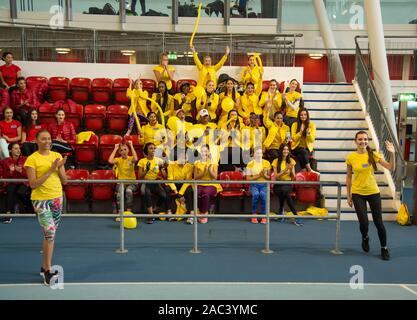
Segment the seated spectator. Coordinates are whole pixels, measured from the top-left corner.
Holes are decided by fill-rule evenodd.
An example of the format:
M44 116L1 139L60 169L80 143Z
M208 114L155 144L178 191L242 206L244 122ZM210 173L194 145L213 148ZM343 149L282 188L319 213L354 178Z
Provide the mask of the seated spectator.
M248 83L245 92L240 99L240 104L238 109L239 115L243 118L249 118L251 113L254 113L259 116L263 114L262 108L259 107L259 98L260 97L255 94L255 88L253 83Z
M4 116L4 120L0 121L0 159L8 158L10 155L9 151L8 144L14 142L20 142L22 134L22 126L20 122L13 119L13 111L11 107L6 107L3 114Z
M210 117L209 113L206 109L202 109L199 114L199 122L190 129L188 133L188 137L192 144L191 148L194 153L194 157L189 159L192 164L198 155L198 150L204 145L209 145L216 144L217 132L217 128L216 124L210 121Z
M241 100L240 95L237 91L235 87L235 81L231 78L226 81L226 88L225 92L220 93L219 98L219 99L221 106L218 124L221 128L227 120L228 115L231 110L239 110L240 106L240 102ZM234 104L226 102L226 98L231 98Z
M282 94L283 101L286 107L286 115L284 121L291 129L292 124L297 121L298 112L300 108L300 104L302 97L302 95L298 92L296 90L298 86L298 83L296 79L292 79L290 83L289 90L288 92Z
M153 71L156 79L159 84L162 80L166 85L166 88L169 93L173 94L174 91L172 87L172 80L174 80L175 68L169 65L169 61L168 56L165 52L160 55L160 64L157 66L153 68Z
M131 100L131 105L135 109L141 125L147 123L147 115L149 114L150 110L147 105L148 92L145 90L143 90L143 82L139 79L135 81L130 79L130 85L128 89L126 94ZM136 121L133 112L130 116L128 124L128 129L125 136L129 136L134 128L136 128Z
M65 120L65 113L63 109L58 109L55 114L56 116L56 122L49 125L48 130L50 132L52 140L52 146L51 150L62 154L69 153L73 153L73 146L76 142L76 133L73 124L70 122Z
M37 150L36 137L37 132L41 130L46 129L46 125L40 123L38 116L38 112L36 109L32 109L29 113L31 118L28 118L22 132L22 154L27 157Z
M263 144L266 138L266 132L265 127L260 125L260 121L259 117L256 113L252 112L249 118L249 124L245 126L242 132L242 142L244 150L248 150L252 149L253 150L258 147L264 148Z
M215 91L214 81L211 80L207 82L205 92L206 90L206 95L204 96L205 100L204 99L204 104L198 108L197 106L197 120L199 120L201 110L204 109L208 110L210 117L210 121L216 123L217 121L217 116L216 112L218 107L219 101L219 96Z
M210 148L207 144L201 147L201 160L199 160L194 163L194 173L193 175L195 180L217 180L218 172L218 159L210 154ZM209 207L214 204L217 193L221 191L222 187L218 184L202 184L197 186L198 192L198 207L200 215L208 215ZM197 222L203 223L203 224L208 222L208 218L199 218Z
M282 111L282 96L278 89L278 82L274 79L272 79L269 84L269 88L267 92L262 92L259 103L259 107L270 110L268 116L272 119L275 112ZM272 105L272 109L267 108Z
M252 55L248 57L248 66L244 67L241 73L241 78L240 82L245 88L250 83L254 84L256 96L257 95L258 96L261 94L262 90L262 79L264 71L262 65L257 65L256 60L256 56Z
M297 165L299 165L301 170L312 171L318 173L311 168L309 157L313 151L314 147L316 128L314 123L310 121L308 109L300 109L298 113L298 117L297 122L293 123L291 129L292 141L291 145L292 153L297 159Z
M271 172L271 164L266 160L262 158L262 148L259 147L254 150L254 160L248 163L246 170L246 176L247 180L252 181L265 181L270 180ZM250 192L252 196L252 214L257 216L258 210L258 205L260 202L260 208L261 214L266 214L266 193L270 191L267 184L258 183L260 184L250 184ZM254 216L251 220L251 222L256 224L260 221ZM266 218L262 218L260 222L263 224L266 224Z
M17 78L21 77L21 69L17 65L13 64L13 60L14 58L12 53L10 52L4 52L2 56L2 60L6 63L0 67L0 80L2 87L10 91L14 90L17 82Z
M166 179L166 171L164 167L164 163L162 159L155 157L156 145L151 142L144 145L144 153L146 157L140 160L138 164L139 170L138 176L139 180L160 180L159 174L162 173L162 177ZM165 213L171 214L170 204L171 204L169 189L161 184L151 183L153 184L144 184L141 189L143 194L146 208L148 214L154 214L154 205L152 199L153 193L158 198L156 205L159 209L160 213L167 212ZM156 220L153 218L148 218L146 223L151 224Z
M151 102L151 111L156 113L159 119L162 119L162 117L169 117L175 115L174 104L174 100L172 96L168 93L166 83L162 81L161 80L158 84L158 92L153 93L152 98L152 100L156 101L164 112L163 116L159 114L159 110L155 104Z
M6 214L15 213L15 207L19 205L19 201L24 205L24 213L34 213L30 198L30 189L27 183L17 183L6 183ZM8 179L28 179L24 165L26 157L22 156L19 144L18 142L12 142L9 146L10 157L3 159L0 164L3 169L3 178ZM11 224L12 218L4 218L2 222Z
M187 153L186 149L178 149L177 156L178 160L173 162L169 163L167 171L168 176L168 180L192 180L192 176L194 168L192 164L188 163L188 161L186 153ZM173 198L179 199L179 201L185 203L186 209L190 214L194 214L193 205L193 190L191 184L179 183L169 183L168 186L173 194ZM194 219L188 218L187 223L192 223ZM173 204L169 205L172 209Z
M10 105L10 96L8 90L0 88L0 120L4 119L3 118L3 112L6 107Z
M182 109L183 109L185 113L186 121L194 124L196 123L194 117L193 119L192 110L192 102L194 98L190 91L191 88L189 83L186 82L181 84L180 88L180 92L174 95L174 106L175 110Z
M275 112L274 117L274 122L271 121L267 115L270 113L271 105L264 111L264 123L266 128L268 128L268 135L264 142L264 146L267 151L269 160L272 161L278 157L278 151L283 143L287 143L290 142L291 138L290 128L284 124L283 120L283 116L281 112Z
M134 148L131 139L125 144L116 144L113 151L110 156L108 160L109 164L113 165L113 170L115 171L115 175L118 180L136 180L135 167L138 161L138 157ZM123 211L132 211L133 205L133 193L138 190L138 186L135 182L131 184L124 184L125 200L125 210L123 207ZM117 184L116 189L117 209L116 213L118 213L120 209L120 184ZM132 156L129 156L129 149L131 150ZM115 157L118 152L121 157Z
M176 111L176 116L168 118L167 127L169 130L168 134L171 136L170 141L172 142L171 147L174 151L174 154L170 153L170 159L176 159L176 153L177 149L183 149L193 146L189 138L188 133L193 127L192 123L185 121L185 112L181 109L176 110Z
M272 166L274 171L274 177L276 181L292 181L295 176L295 166L296 162L290 156L290 147L286 144L282 144L279 150L278 157L272 162ZM283 216L284 210L284 205L286 201L293 215L297 215L297 212L295 208L294 203L291 197L291 192L294 187L290 184L284 184L286 185L279 184L275 184L273 188L274 192L279 198L279 207L278 214ZM300 226L303 224L301 219L296 218L294 222L295 225Z
M156 147L156 153L158 157L162 157L166 152L171 142L167 131L162 125L158 123L156 114L153 112L149 112L148 117L148 124L144 126L143 125L139 131L139 135L141 144L145 145L149 143L153 143Z
M25 78L19 77L16 84L17 87L18 88L11 93L11 106L14 110L15 115L15 119L22 123L22 124L26 123L28 116L28 111L31 109L37 109L39 105L38 101L36 96L32 90L27 89L26 82Z

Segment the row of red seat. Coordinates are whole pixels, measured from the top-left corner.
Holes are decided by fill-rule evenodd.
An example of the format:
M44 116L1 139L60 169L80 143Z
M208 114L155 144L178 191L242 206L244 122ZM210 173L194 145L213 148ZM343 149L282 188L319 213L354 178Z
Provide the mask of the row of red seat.
M66 110L66 119L73 124L77 132L83 122L85 130L93 131L97 132L103 130L105 126L112 132L120 133L127 130L128 116L129 107L125 105L111 105L107 107L103 105L95 104L87 105L83 106L79 104L75 104ZM44 103L38 108L40 122L47 125L56 122L55 111L56 113L57 106L49 103Z
M65 186L65 191L67 200L72 201L85 201L88 197L89 188L91 190L90 194L91 200L113 200L115 189L115 184L106 184L94 183L88 184L87 183L70 183ZM91 172L81 169L67 170L67 177L71 180L110 180L115 179L113 170L96 170ZM294 196L301 202L308 203L313 203L318 200L320 185L296 185ZM233 183L222 183L223 191L219 193L219 198L241 197L250 196L249 188L249 184ZM223 181L241 181L246 180L242 172L234 171L227 171L219 174L218 180ZM319 176L311 172L298 172L295 177L296 181L319 181Z

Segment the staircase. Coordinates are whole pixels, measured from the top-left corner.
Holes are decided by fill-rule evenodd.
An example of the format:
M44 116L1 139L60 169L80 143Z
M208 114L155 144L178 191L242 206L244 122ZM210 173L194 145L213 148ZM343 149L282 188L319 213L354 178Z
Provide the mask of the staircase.
M341 207L343 220L356 220L355 211L346 204L346 168L345 159L348 154L356 149L354 142L354 136L358 130L365 130L370 134L368 124L366 120L353 85L348 83L303 83L303 96L305 104L309 111L311 120L316 124L315 156L322 181L338 181L342 183L342 198ZM384 220L394 220L397 212L393 192L389 187L384 172L380 171L375 174L381 193L383 212ZM324 186L322 190L326 200L325 204L330 213L336 213L337 203L337 187ZM371 138L370 147L376 148Z

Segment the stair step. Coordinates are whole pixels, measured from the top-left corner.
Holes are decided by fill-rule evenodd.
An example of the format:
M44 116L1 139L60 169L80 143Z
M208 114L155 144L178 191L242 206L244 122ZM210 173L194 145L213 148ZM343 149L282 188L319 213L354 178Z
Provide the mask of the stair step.
M327 148L323 149L315 149L314 155L316 159L324 160L331 159L338 159L343 160L354 150L336 149L331 150Z
M347 111L343 110L311 110L310 108L309 113L311 118L323 118L339 120L342 119L357 119L364 120L365 116L362 110L351 110Z
M303 91L303 99L306 100L353 100L357 101L357 97L356 92L333 92L313 91Z
M333 149L337 148L346 149L350 149L355 148L355 144L353 140L352 139L348 140L324 140L316 139L315 144L314 142L314 147L320 149L332 148ZM375 145L373 141L370 141L369 146L370 144L370 147L375 149Z
M305 107L309 109L316 109L316 108L332 110L339 109L349 109L362 110L360 103L357 101L339 101L317 100L305 100L304 103Z
M320 119L316 120L312 119L316 126L316 128L327 128L334 129L343 128L341 129L350 128L357 128L355 129L361 128L365 128L368 126L366 121L365 119L359 120L345 120L337 121L337 119L329 120L331 119Z
M341 182L345 183L346 179L346 171L335 172L321 171L320 174L320 180L323 181L334 181ZM374 174L377 182L386 182L386 178L384 174L378 174L378 172Z
M356 131L358 131L363 128L347 128L349 129L343 128L344 129L339 128L335 129L329 128L317 128L316 131L316 140L319 139L344 139L353 141ZM365 127L364 130L368 130Z
M391 208L394 208L395 206L395 201L392 199L382 199L381 201L383 209L384 208L395 210ZM326 198L325 203L325 207L328 208L336 208L337 206L337 199L330 199ZM348 205L346 199L346 198L341 200L341 208L347 209L351 209ZM368 210L370 210L370 208L368 205Z
M339 84L331 83L303 83L302 89L304 93L306 91L311 92L309 91L328 92L330 93L335 92L353 92L355 91L353 85L350 83L337 83Z

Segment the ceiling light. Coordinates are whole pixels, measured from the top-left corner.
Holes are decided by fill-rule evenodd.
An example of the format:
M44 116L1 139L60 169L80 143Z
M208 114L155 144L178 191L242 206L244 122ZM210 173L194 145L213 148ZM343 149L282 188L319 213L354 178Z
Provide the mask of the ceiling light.
M134 50L122 50L120 51L123 55L127 56L131 56L135 54L137 52Z
M67 54L71 52L71 49L69 48L57 48L55 49L57 53L62 54Z
M320 53L312 53L308 55L310 56L309 57L312 59L321 59L324 55Z

